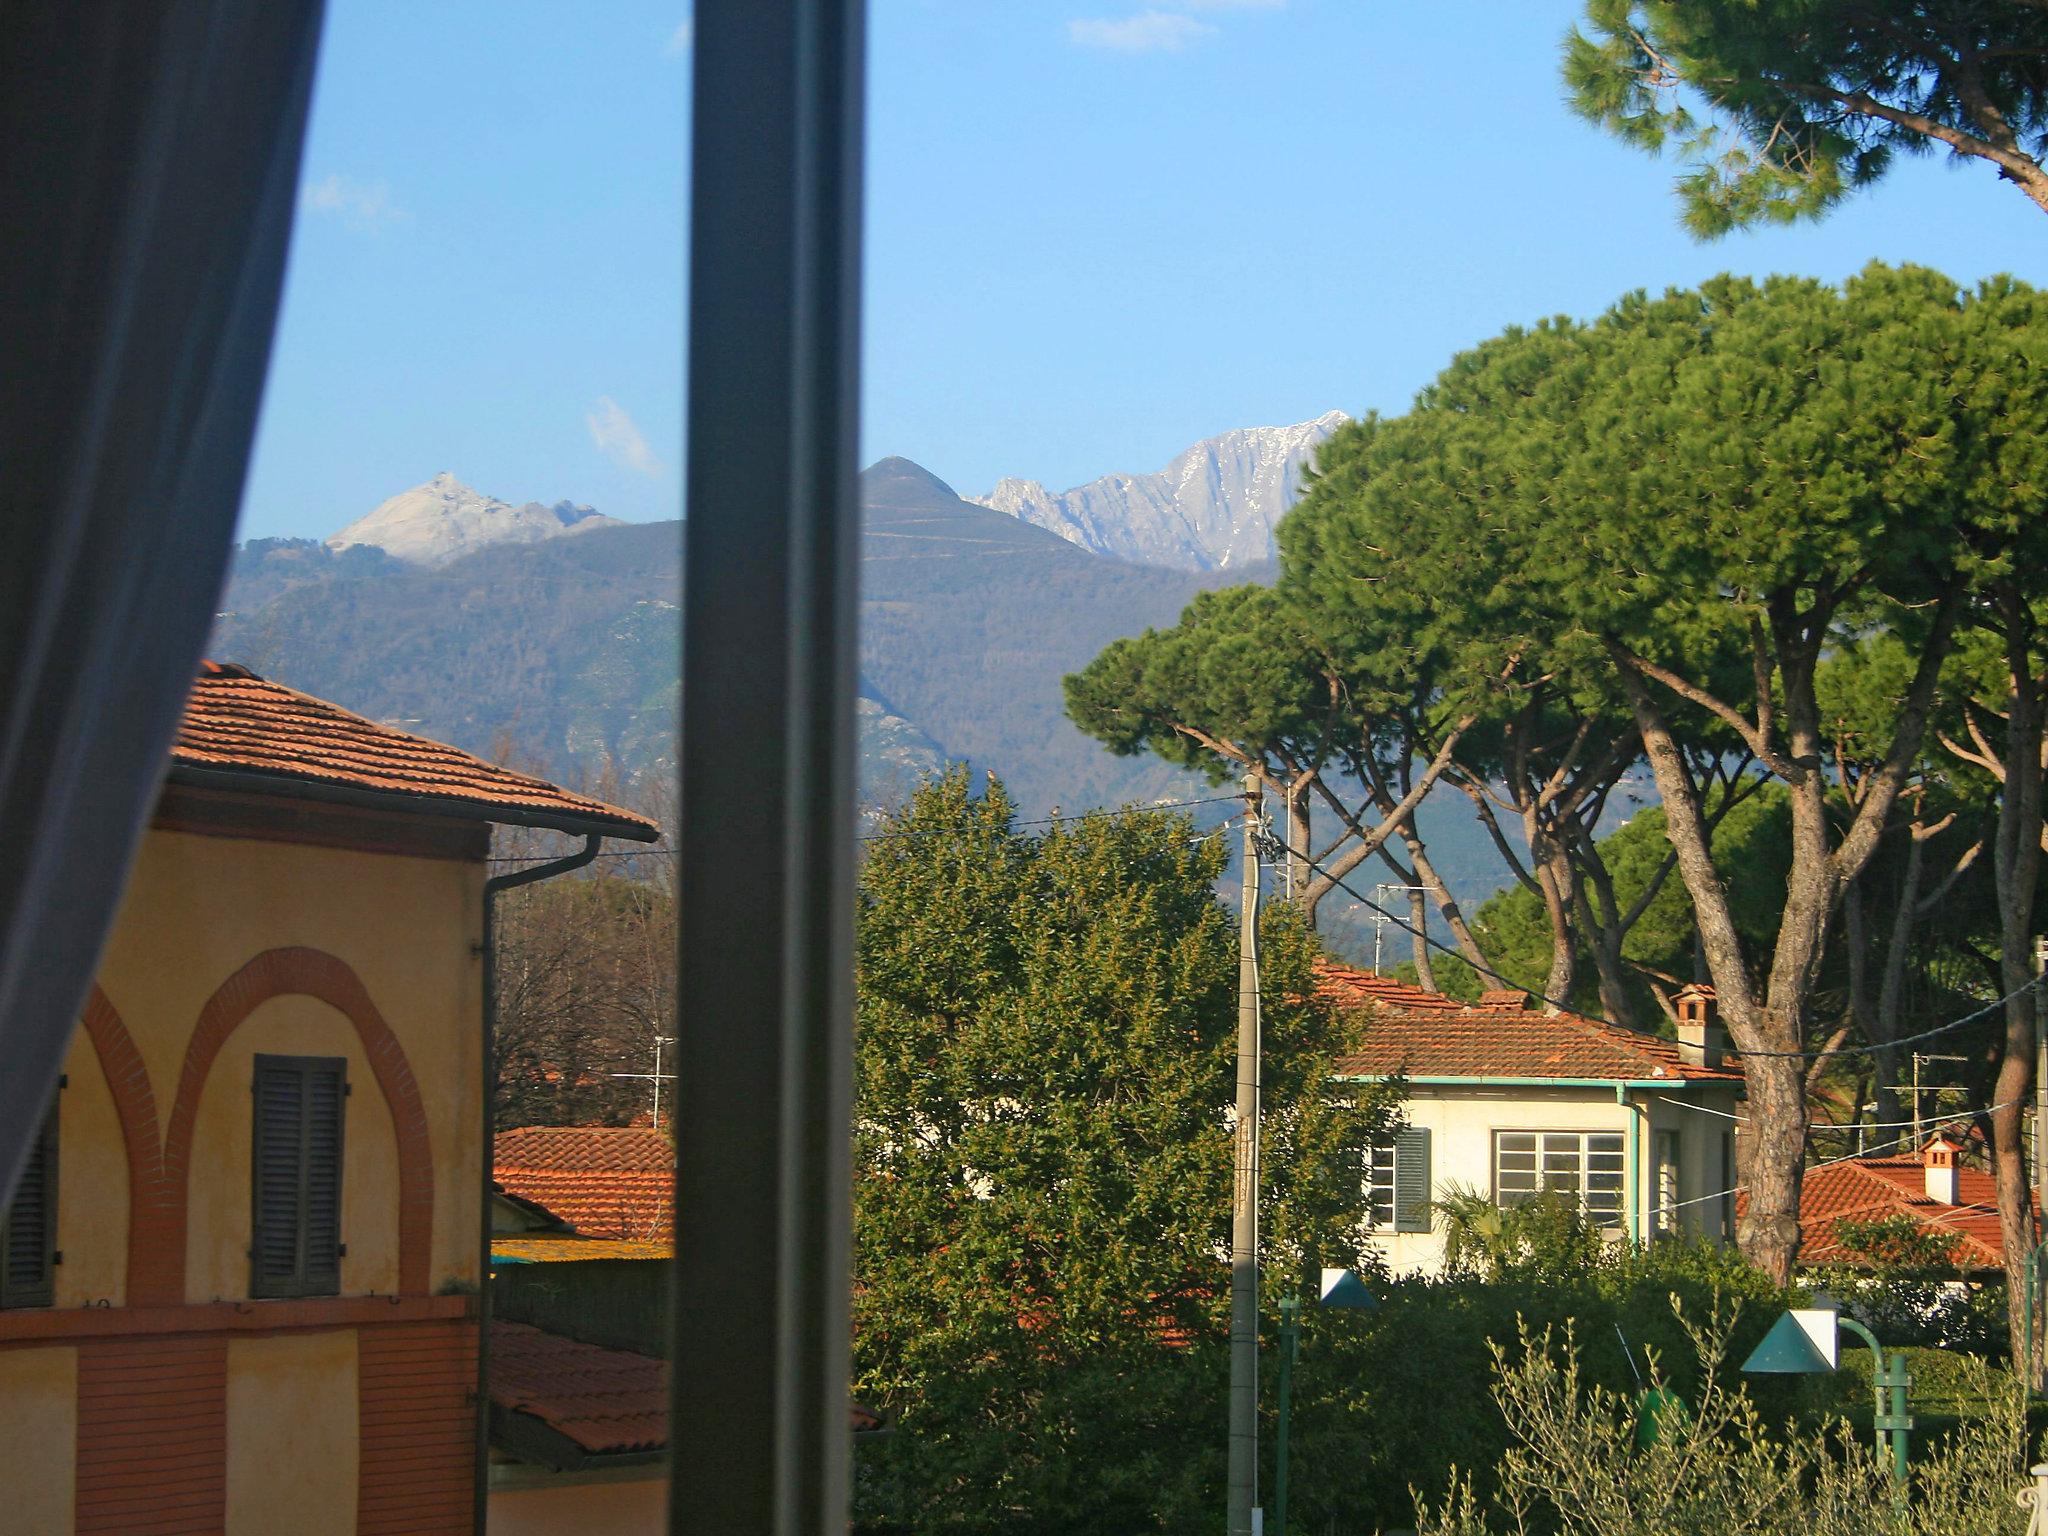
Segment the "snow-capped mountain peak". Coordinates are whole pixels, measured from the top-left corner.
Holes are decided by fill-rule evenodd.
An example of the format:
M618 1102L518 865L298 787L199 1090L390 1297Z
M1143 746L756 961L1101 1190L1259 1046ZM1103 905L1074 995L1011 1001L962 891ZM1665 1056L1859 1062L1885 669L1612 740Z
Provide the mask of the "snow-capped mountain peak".
M1309 422L1288 426L1238 429L1195 443L1156 474L1112 474L1057 494L1038 481L1006 477L974 501L1038 525L1092 552L1133 562L1191 570L1239 568L1273 558L1272 528L1300 495L1302 474L1317 448L1348 417L1333 410Z
M590 507L563 501L548 506L534 501L516 506L478 492L444 470L420 485L395 495L326 541L335 550L357 545L377 546L395 558L416 564L436 565L493 544L532 543L597 527L619 526L619 520L599 514Z

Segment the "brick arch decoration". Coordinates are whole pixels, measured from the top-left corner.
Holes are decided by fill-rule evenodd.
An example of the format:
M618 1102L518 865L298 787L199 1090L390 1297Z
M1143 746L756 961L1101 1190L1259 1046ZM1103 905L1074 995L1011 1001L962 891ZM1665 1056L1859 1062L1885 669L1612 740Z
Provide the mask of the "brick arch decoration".
M171 1197L160 1238L175 1256L176 1294L162 1299L173 1304L184 1302L189 1160L201 1095L217 1056L229 1038L259 1005L283 995L306 995L331 1005L348 1019L358 1034L393 1122L398 1162L398 1290L400 1295L427 1295L429 1288L434 1182L429 1128L419 1087L403 1048L351 967L334 955L313 948L292 946L263 951L223 983L203 1007L189 1042L163 1148L163 1176Z
M80 1020L93 1046L121 1128L129 1173L129 1223L125 1293L129 1305L157 1304L169 1297L182 1301L182 1262L172 1263L161 1233L173 1201L164 1176L157 1109L146 1065L119 1013L96 982L81 1012Z

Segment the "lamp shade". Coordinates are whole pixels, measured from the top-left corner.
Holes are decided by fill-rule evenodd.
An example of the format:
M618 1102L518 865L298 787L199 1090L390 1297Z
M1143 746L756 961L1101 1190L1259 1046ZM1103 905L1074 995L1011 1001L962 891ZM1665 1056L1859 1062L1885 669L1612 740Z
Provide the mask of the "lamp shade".
M1355 1273L1347 1268L1325 1268L1321 1271L1322 1277L1320 1298L1322 1306L1363 1310L1376 1310L1380 1304Z
M1773 1326L1742 1366L1744 1373L1791 1374L1825 1373L1835 1368L1815 1344L1808 1330L1794 1314L1787 1312Z

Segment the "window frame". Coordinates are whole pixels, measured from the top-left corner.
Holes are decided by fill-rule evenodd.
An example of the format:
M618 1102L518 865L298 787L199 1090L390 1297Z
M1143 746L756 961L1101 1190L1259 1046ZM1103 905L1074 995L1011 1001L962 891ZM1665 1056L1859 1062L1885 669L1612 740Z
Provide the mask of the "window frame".
M1579 1211L1599 1230L1626 1230L1628 1223L1628 1195L1629 1131L1592 1128L1507 1126L1492 1129L1489 1161L1493 1204L1503 1209L1530 1201L1550 1188L1543 1162L1552 1150L1543 1144L1544 1137L1572 1137L1578 1142L1577 1198ZM1537 1159L1531 1171L1537 1180L1533 1189L1512 1191L1518 1198L1510 1200L1502 1187L1502 1139L1509 1136L1529 1136L1537 1139L1529 1154ZM1596 1210L1590 1201L1594 1137L1614 1141L1613 1150L1602 1149L1599 1155L1618 1157L1620 1166L1614 1171L1622 1181L1615 1187L1613 1211Z
M295 1056L260 1053L254 1057L250 1098L250 1192L249 1293L252 1299L267 1300L335 1296L341 1294L341 1261L346 1255L342 1216L346 1167L346 1117L350 1088L347 1057ZM291 1275L281 1278L265 1273L262 1259L265 1194L263 1175L265 1130L261 1106L265 1074L294 1075L302 1079L298 1132L298 1187L294 1207L294 1265ZM311 1085L331 1075L334 1084L335 1113L332 1270L313 1271L310 1258L310 1207L313 1185L310 1139L313 1124Z

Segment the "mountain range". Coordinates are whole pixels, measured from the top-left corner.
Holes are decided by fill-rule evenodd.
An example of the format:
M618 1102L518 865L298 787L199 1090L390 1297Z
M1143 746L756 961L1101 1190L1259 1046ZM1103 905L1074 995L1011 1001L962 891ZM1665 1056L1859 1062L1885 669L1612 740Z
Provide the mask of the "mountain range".
M216 627L213 653L361 712L487 754L510 754L565 777L613 768L629 778L671 766L679 670L680 524L623 524L589 514L536 537L534 515L437 476L330 539L255 539L239 547ZM1185 793L1193 779L1152 759L1113 758L1064 719L1060 681L1117 636L1173 622L1194 591L1219 577L1102 559L1030 523L969 501L908 460L885 459L862 474L862 778L871 799L891 799L944 761L1001 773L1029 814ZM468 550L447 547L450 524L462 526ZM385 546L362 542L366 527L391 539Z
M673 771L680 667L681 524L626 524L569 504L513 506L442 475L391 500L331 539L256 539L238 547L210 652L383 721L595 788ZM1217 793L1203 778L1148 757L1116 758L1065 719L1060 681L1116 638L1170 623L1201 588L1273 579L1272 564L1249 557L1269 547L1273 501L1234 502L1248 486L1268 494L1312 448L1284 436L1334 427L1334 415L1297 428L1224 435L1175 460L1235 464L1204 527L1260 530L1257 538L1203 544L1205 566L1182 546L1172 563L1145 564L1104 554L1031 518L962 497L916 463L885 458L860 476L862 529L860 729L863 797L870 806L898 801L919 778L952 761L1000 774L1026 815ZM1500 884L1502 869L1468 811L1453 798L1422 808L1434 858L1462 899L1475 901ZM1161 550L1160 540L1130 532L1099 542ZM1107 493L1094 502L1099 529L1110 528ZM1263 446L1220 446L1265 433Z
M1148 474L1113 474L1056 494L1036 480L1005 478L975 501L1046 529L1095 554L1132 562L1184 570L1241 573L1274 559L1273 528L1298 499L1314 451L1348 417L1333 410L1316 419L1291 426L1238 429L1198 442L1173 458L1163 470Z

